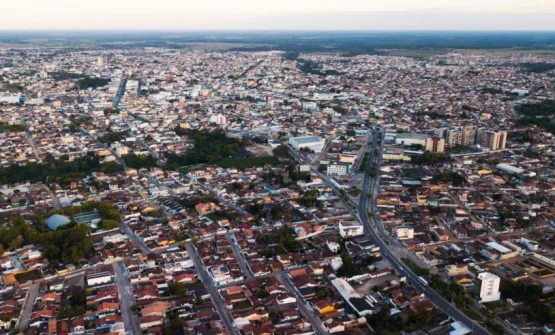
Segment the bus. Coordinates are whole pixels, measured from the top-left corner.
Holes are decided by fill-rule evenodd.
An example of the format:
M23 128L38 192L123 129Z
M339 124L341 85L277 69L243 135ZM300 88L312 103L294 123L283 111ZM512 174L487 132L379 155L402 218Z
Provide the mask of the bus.
M421 276L419 277L418 278L418 279L423 285L428 286L428 282Z

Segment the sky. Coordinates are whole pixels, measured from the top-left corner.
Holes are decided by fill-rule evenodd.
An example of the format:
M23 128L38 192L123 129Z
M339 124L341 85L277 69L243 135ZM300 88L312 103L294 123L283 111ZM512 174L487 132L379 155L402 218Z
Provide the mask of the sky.
M3 0L0 15L0 30L224 30L228 29L245 30L555 30L555 0L340 0L134 0L97 0L87 1L65 0Z

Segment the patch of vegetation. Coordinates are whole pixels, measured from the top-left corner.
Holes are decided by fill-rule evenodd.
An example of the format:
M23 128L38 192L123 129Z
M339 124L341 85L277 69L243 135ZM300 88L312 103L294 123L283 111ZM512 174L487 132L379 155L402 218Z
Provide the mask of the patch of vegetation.
M301 248L300 242L296 240L290 228L285 228L273 231L268 234L260 235L257 239L257 243L267 245L275 245L274 250L276 254L279 254L287 252L292 253L299 251Z
M234 167L243 170L247 168L258 167L262 167L267 164L274 165L278 163L278 158L271 156L265 157L258 157L236 158L225 158L216 163L219 166L223 168L229 168Z
M555 64L551 63L548 63L543 62L539 63L524 63L520 65L523 69L523 70L529 73L544 73L552 70L555 69Z
M63 185L67 185L73 181L79 180L93 172L101 172L110 173L119 172L123 170L121 166L114 162L101 164L98 157L91 152L86 156L77 158L70 162L66 162L63 158L58 160L55 159L51 156L47 157L44 163L29 162L25 166L13 165L4 168L0 168L0 184L14 184L27 181L36 182L55 182Z
M181 205L186 208L191 209L195 208L196 205L200 203L207 203L211 202L218 203L217 199L212 196L207 194L200 197L190 198L178 199L177 202Z
M62 294L62 300L63 302L58 312L57 318L61 319L70 319L77 316L82 316L86 311L86 295L85 290L80 290L79 292L75 292L69 297L67 297L67 293Z
M291 159L292 158L289 153L287 146L282 144L277 147L273 149L273 155L276 157L287 159Z
M144 168L150 169L158 166L156 159L151 155L143 155L129 154L122 157L127 166L137 169Z
M82 89L86 89L91 88L93 89L107 85L110 81L110 79L106 78L91 77L87 77L82 79L78 80L76 84L78 88Z
M345 276L349 277L358 274L358 269L353 262L348 252L344 250L341 254L341 259L343 264L342 267L337 270L337 275L340 276Z
M401 259L411 270L413 272L418 276L428 276L429 274L429 270L424 268L422 268L417 265L409 259L407 258L401 258Z
M553 123L552 119L555 114L555 100L546 100L539 103L528 103L519 105L515 107L516 111L522 116L516 121L517 125L523 126L527 126L534 125L544 129L546 131L555 134L555 123Z
M417 163L428 165L433 165L446 162L450 160L450 156L446 153L442 153L426 151L422 156L417 158Z
M209 219L215 222L220 220L224 220L226 219L232 221L230 220L235 220L239 215L238 213L234 212L217 211L206 215Z
M434 175L432 179L432 182L437 184L440 183L452 182L453 186L457 187L462 185L466 183L466 178L460 174L456 172L447 172L445 173L439 173Z
M98 140L102 142L107 144L111 144L115 142L120 142L127 136L127 132L123 131L124 132L118 132L108 131L104 136L98 137Z
M36 280L41 278L41 274L39 270L35 269L33 270L20 273L19 273L15 275L15 279L21 284L26 283L24 282Z
M198 130L184 129L179 126L175 128L176 133L181 136L187 136L194 144L194 148L182 154L174 154L172 153L167 155L167 164L170 169L176 169L180 166L186 166L207 163L214 164L219 162L226 158L239 156L240 142L236 139L227 137L224 131L220 129L211 132L206 130Z
M26 128L24 124L14 124L12 125L4 124L0 122L0 132L18 132L25 131Z

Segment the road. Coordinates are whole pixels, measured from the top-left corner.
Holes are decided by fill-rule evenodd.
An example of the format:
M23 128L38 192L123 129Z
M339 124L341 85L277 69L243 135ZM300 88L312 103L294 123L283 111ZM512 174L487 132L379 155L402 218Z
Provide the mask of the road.
M146 255L151 253L150 249L146 246L142 240L137 236L135 234L130 227L125 224L125 223L121 222L119 226L121 231L127 235L137 246L141 251L142 252Z
M22 311L16 324L16 328L18 328L22 330L26 330L28 326L30 321L34 303L38 293L39 283L33 283L29 288L25 303Z
M375 216L369 217L367 209L368 193L372 195L370 206L372 213L375 213L377 208L375 200L379 190L379 172L377 176L371 186L369 174L365 174L362 192L358 207L359 216L365 228L365 233L371 236L379 246L383 256L395 269L399 275L407 277L411 283L424 293L427 299L431 301L440 309L452 318L463 323L471 330L473 334L489 334L488 331L455 307L430 287L424 285L418 280L418 276L411 271L401 260L397 252L392 252L391 247L386 244L382 238L388 235L382 224L378 222ZM367 169L369 172L375 157L375 151L378 137L374 133L374 139L370 153ZM381 152L383 149L383 140L377 158L376 170L380 168L381 162ZM380 230L379 234L375 227ZM371 188L370 192L365 192ZM383 130L379 130L382 132L383 139Z
M193 262L196 269L202 281L205 285L211 297L212 301L218 312L223 322L227 328L230 335L239 335L234 325L233 320L222 299L211 278L206 271L205 267L198 254L195 247L191 242L187 242L185 245L190 258Z
M120 102L123 96L125 91L125 87L127 82L127 78L122 78L119 86L118 91L114 99L112 106L114 108L118 108Z
M231 202L224 199L223 197L219 196L217 191L211 187L206 185L206 184L199 183L202 187L206 188L220 203L231 208L232 208L240 214L242 215L246 215L250 216L251 214L245 210Z
M285 272L280 272L275 275L279 280L285 287L289 291L294 294L297 301L297 304L300 312L308 319L312 326L314 331L319 335L325 335L329 334L327 329L319 318L315 316L314 312L308 305L306 301L296 288L291 282Z
M238 245L237 240L233 232L228 232L226 236L231 246L236 259L239 264L240 267L247 280L255 279L247 264L247 262L243 254L240 246Z
M132 285L129 278L127 270L123 261L120 261L113 264L116 282L121 305L120 306L123 320L127 334L141 334L139 319L138 314L131 311L131 306L135 303L135 299Z
M26 138L28 142L31 146L34 154L37 161L38 163L40 160L40 154L37 148L36 147L33 137L28 127L27 126L25 118L19 107L16 108L18 114L19 114L21 122L25 125L26 129Z

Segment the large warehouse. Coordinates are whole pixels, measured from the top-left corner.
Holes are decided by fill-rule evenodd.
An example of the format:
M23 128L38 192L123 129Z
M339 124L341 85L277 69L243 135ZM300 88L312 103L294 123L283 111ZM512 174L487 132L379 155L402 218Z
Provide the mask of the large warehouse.
M325 139L317 136L307 136L303 137L294 137L289 139L289 143L294 149L299 150L303 148L307 149L312 150L317 153L322 151L325 146Z

